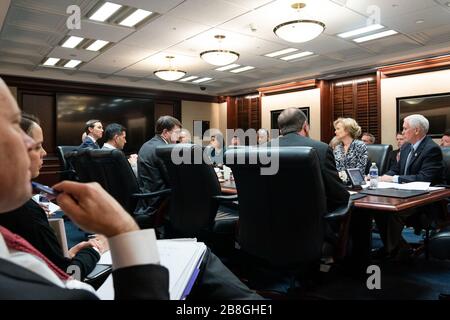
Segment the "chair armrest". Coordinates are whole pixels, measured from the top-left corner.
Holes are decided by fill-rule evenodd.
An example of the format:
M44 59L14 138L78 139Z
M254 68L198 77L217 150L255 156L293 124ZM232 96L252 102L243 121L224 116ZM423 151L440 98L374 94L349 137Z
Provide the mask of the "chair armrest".
M342 218L348 214L352 206L353 202L351 198L349 197L348 203L337 208L331 212L329 212L325 215L325 219L330 220Z
M230 202L237 201L238 199L238 195L237 194L233 195L218 195L211 197L216 200L220 203L226 202Z
M145 198L150 198L162 195L170 194L171 193L171 189L166 189L158 191L147 193L135 193L131 195L131 197L140 199Z

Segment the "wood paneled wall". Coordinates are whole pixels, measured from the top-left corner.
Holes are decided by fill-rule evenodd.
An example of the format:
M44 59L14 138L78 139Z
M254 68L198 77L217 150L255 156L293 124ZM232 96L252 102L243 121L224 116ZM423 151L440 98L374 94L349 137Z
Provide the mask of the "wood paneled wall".
M44 161L44 165L37 181L48 185L52 185L59 181L59 175L60 167L58 159L56 155L57 116L56 112L56 94L63 93L83 94L109 96L121 96L133 98L148 98L153 100L155 105L155 120L159 116L169 114L181 120L181 100L188 100L212 102L218 102L217 97L200 95L132 88L107 86L63 81L55 81L44 79L25 78L19 77L1 76L8 85L17 88L17 100L19 105L24 112L35 115L40 119L44 134L44 147L48 154Z

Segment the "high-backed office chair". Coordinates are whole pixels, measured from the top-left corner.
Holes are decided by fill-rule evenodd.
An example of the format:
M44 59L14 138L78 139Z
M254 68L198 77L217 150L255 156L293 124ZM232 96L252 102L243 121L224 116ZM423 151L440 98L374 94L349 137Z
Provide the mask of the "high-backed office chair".
M390 158L392 150L392 145L382 144L374 144L370 145L367 145L368 155L368 162L366 168L366 173L367 175L370 168L372 162L376 163L380 176L387 172L389 170L389 166Z
M130 165L123 152L119 150L106 150L82 149L69 155L81 182L97 182L121 204L130 214L134 216L141 228L146 228L154 226L156 216L134 215L138 200L140 199L153 197L169 193L169 190L165 190L151 193L141 193L135 176Z
M77 180L77 177L75 172L72 166L68 160L67 161L66 156L67 154L78 150L78 146L57 146L56 150L60 165L60 180Z
M252 148L227 150L224 163L232 169L235 179L239 200L239 227L238 240L241 250L257 265L264 265L270 270L278 270L292 276L304 275L307 270L320 262L324 240L324 219L327 215L326 206L326 196L318 156L315 150L309 147L283 147L279 148ZM276 173L271 175L261 175L261 169L270 166L263 163L268 154L278 162L271 161L271 165L278 166ZM349 208L329 214L334 218L347 214Z
M447 186L450 186L450 147L441 147L443 157L444 171L444 178Z
M227 245L234 247L234 238L237 216L228 215L218 212L219 204L223 202L237 200L237 196L221 196L221 188L217 176L211 163L207 156L203 157L204 148L200 146L191 144L157 146L156 153L163 161L167 169L170 181L171 192L169 210L169 237L197 237L209 243L213 249L225 249ZM228 240L224 247L219 246L219 239ZM186 159L187 161L177 161L176 156L179 160Z

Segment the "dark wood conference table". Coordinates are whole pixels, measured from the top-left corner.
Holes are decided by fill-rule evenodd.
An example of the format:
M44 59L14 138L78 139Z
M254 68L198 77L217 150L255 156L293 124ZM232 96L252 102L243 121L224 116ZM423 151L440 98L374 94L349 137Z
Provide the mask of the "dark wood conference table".
M398 212L408 209L421 206L446 199L450 197L450 189L443 189L441 190L432 191L426 194L408 198L398 198L382 196L367 195L364 197L354 201L354 208L369 209L381 211ZM237 190L234 181L226 181L221 183L221 187L222 193L231 195L233 194L237 194Z

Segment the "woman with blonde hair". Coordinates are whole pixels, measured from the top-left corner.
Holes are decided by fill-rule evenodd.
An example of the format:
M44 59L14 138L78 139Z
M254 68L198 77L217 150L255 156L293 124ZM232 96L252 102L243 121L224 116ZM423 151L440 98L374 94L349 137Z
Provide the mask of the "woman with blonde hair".
M353 118L339 118L334 122L335 134L340 143L333 149L337 170L344 173L346 169L355 168L359 168L362 174L364 174L368 158L367 147L361 140L358 140L361 134L361 128Z

